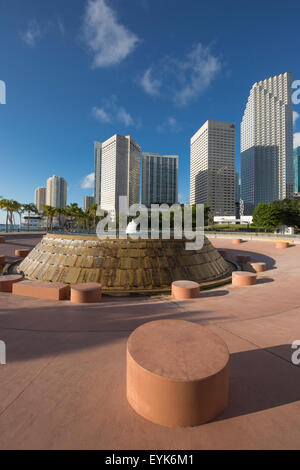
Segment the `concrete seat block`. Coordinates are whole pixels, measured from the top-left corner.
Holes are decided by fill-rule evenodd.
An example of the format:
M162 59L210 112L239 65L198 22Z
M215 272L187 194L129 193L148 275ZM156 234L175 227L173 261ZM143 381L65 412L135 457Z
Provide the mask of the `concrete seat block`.
M102 293L102 289L101 284L97 283L81 283L83 284L72 285L71 290L71 303L93 303L101 301Z
M223 340L206 328L193 323L180 320L162 320L146 323L135 330L128 339L127 348L127 399L132 408L140 415L154 423L167 426L196 426L212 420L220 414L227 405L229 385L229 354L227 346Z
M262 262L253 262L255 263L250 263L250 265L253 271L259 273L257 272L262 272L266 271L266 263Z
M19 250L15 250L15 256L18 257L24 258L27 257L31 250L27 249L17 249Z
M0 292L6 292L10 293L12 292L12 288L15 283L18 283L22 281L23 280L23 276L21 275L3 275L5 276L0 276Z
M244 272L237 271L232 273L232 283L234 287L246 286L255 285L257 276L255 273L248 272L242 271Z
M39 298L41 299L60 300L64 300L69 299L70 293L70 286L65 284L55 283L38 282L25 280L13 286L13 294L22 296Z
M289 242L286 242L282 241L280 242L276 242L275 244L275 248L280 249L285 249L289 247Z
M242 239L238 238L236 239L232 239L232 244L240 244L244 241Z
M198 283L191 281L184 280L180 280L178 281L174 281L172 284L172 296L176 299L181 300L197 298L200 296L200 286Z

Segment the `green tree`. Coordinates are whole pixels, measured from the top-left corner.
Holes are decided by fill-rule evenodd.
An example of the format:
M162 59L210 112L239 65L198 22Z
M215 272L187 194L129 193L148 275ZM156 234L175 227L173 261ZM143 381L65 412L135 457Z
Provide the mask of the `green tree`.
M56 214L56 208L47 205L43 205L44 214L47 218L47 230L52 230L53 226L53 219Z
M27 229L29 232L30 219L31 213L35 213L34 214L38 213L38 211L36 207L33 203L28 203L30 204L24 204L23 206L24 212L27 212Z
M93 220L93 227L95 230L97 223L97 212L98 206L95 202L95 204L93 204L88 207L86 213L87 211L88 216L90 216Z
M272 203L268 204L264 203L259 203L255 209L253 213L253 220L252 224L257 227L263 228L266 230L274 230L282 225L282 213L280 209L276 205Z
M12 199L2 199L0 202L0 208L6 211L6 232L8 232L8 223L10 227L10 231L13 231L14 221L15 223L14 216L14 212L17 212L20 206L20 203Z

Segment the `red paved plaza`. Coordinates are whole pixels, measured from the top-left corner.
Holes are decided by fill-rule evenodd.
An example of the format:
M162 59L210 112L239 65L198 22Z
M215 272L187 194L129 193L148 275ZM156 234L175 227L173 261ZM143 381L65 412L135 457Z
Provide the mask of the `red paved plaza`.
M228 239L210 239L216 247L226 249L229 255L250 254L253 261L266 262L268 271L259 274L257 285L237 288L227 285L201 293L201 298L184 301L174 301L169 296L114 298L104 297L100 304L75 305L66 300L61 302L33 299L0 293L0 340L5 341L7 348L7 364L0 367L0 449L300 449L300 368L291 363L291 343L300 338L300 244L284 250L277 250L272 242L249 241L237 246ZM227 344L231 353L230 374L230 402L224 413L213 422L192 428L168 428L150 423L135 413L127 403L125 384L127 338L136 327L146 322L161 319L183 319L203 325L218 334ZM15 249L33 247L39 238L7 238L7 242L0 245L0 254L12 257Z

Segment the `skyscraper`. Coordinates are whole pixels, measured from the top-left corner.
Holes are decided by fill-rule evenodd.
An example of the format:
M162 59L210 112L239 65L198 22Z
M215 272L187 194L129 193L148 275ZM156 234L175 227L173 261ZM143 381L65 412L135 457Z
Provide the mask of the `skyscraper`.
M129 136L121 136L116 134L103 143L95 142L95 202L100 205L102 209L110 211L115 214L119 212L119 196L127 196L129 206L135 203L139 203L140 197L140 146Z
M46 204L53 207L60 208L65 208L67 201L67 184L64 178L54 175L47 180Z
M190 203L204 204L210 206L212 214L216 216L235 216L235 124L232 123L208 120L196 133L191 139L191 159L190 182Z
M94 142L94 151L95 173L94 194L95 203L101 206L101 169L102 147L102 143L98 142Z
M142 203L148 207L153 203L168 203L172 204L178 202L178 155L163 155L152 153L142 153Z
M294 193L300 193L300 146L299 146L295 148L293 152L294 158Z
M292 74L288 72L257 82L252 86L241 125L241 197L244 202L245 214L250 215L259 202L267 203L291 196L293 192L293 120L291 95L292 97Z
M35 190L35 205L37 208L39 213L43 211L43 205L46 205L46 193L47 191L45 187L40 187Z
M92 196L84 196L84 210L88 209L89 207L95 203L95 198Z

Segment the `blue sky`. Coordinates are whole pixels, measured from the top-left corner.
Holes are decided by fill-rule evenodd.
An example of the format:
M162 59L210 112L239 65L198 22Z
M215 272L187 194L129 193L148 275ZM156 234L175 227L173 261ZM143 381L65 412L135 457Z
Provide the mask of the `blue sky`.
M0 195L26 203L34 201L34 188L45 185L47 177L58 174L68 181L68 201L83 204L83 197L92 193L87 176L93 172L93 142L105 140L115 133L130 134L141 146L143 151L180 155L179 191L181 200L187 203L189 196L189 139L207 119L230 121L237 123L236 160L239 169L239 125L251 86L256 81L287 71L293 72L293 80L300 79L300 62L298 56L300 38L299 25L300 4L289 0L284 3L226 1L206 2L191 0L0 0L0 80L5 81L7 89L6 104L0 106ZM300 146L300 118L295 120L296 138ZM300 105L295 105L295 119L300 113Z

